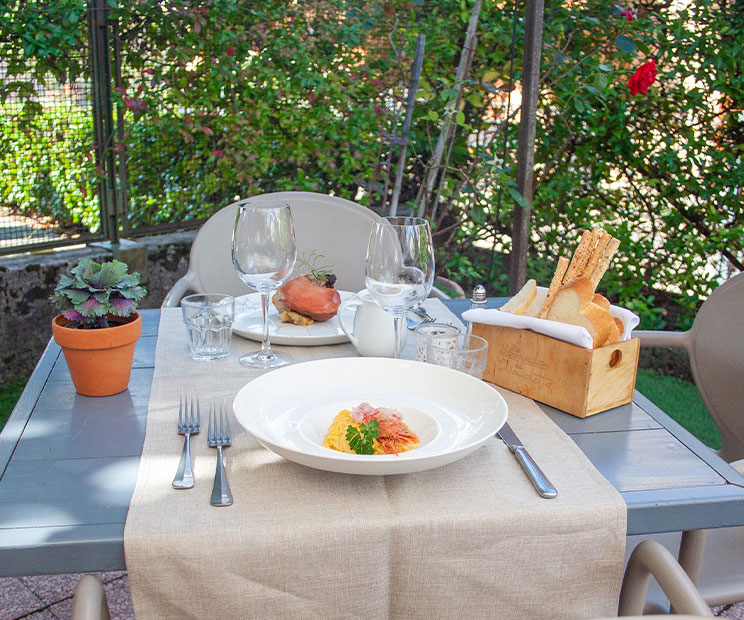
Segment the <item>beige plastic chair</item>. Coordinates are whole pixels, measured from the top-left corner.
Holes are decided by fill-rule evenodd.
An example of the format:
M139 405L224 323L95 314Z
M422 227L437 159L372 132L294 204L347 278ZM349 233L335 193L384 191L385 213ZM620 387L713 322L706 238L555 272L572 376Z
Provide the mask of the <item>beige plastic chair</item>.
M94 575L84 575L79 582L73 597L71 620L110 620L110 614L105 595L104 589L102 583Z
M694 379L703 400L722 436L723 446L719 454L744 476L744 274L738 274L717 288L702 305L691 329L685 332L635 331L643 347L678 347L687 350ZM744 526L659 535L655 537L671 550L679 550L679 560L709 605L713 606L744 601ZM658 590L650 597L656 600L660 599Z
M373 211L343 198L307 192L276 192L247 199L254 203L263 203L278 200L287 202L291 208L295 232L298 257L309 257L312 252L322 254L317 266L331 265L337 277L337 289L355 292L365 288L364 271L367 246L373 223L381 218ZM192 293L226 293L236 296L252 292L238 277L233 266L231 254L232 233L238 205L246 201L238 201L225 207L212 216L200 229L191 248L188 272L174 284L163 302L164 307L177 306L183 296Z
M730 527L707 530L697 530L685 532L674 532L653 535L653 539L664 545L670 552L677 555L681 564L709 606L725 605L744 601L744 527ZM667 596L653 583L649 593L647 611L656 611L668 609ZM744 476L744 459L730 465ZM629 549L642 537L628 536L627 545Z
M712 612L691 580L674 557L663 545L653 540L644 540L635 547L627 563L620 595L618 613L620 617L642 616L645 605L650 579L654 578L669 599L676 614L687 614L693 617L713 617Z
M716 289L702 305L691 329L685 332L645 331L635 331L633 335L640 338L642 347L676 347L686 349L689 355L692 372L703 401L720 431L723 445L719 455L729 462L744 458L744 272L730 279Z

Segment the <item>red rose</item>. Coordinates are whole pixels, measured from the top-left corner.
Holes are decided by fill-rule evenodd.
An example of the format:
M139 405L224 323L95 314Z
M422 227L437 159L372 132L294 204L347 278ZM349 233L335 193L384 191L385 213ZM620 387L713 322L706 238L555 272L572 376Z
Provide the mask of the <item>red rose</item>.
M650 86L654 83L657 70L655 61L652 60L640 66L629 80L628 85L632 95L635 96L640 92L645 94Z
M235 47L231 47L227 49L226 53L228 57L233 55L235 53L236 49Z

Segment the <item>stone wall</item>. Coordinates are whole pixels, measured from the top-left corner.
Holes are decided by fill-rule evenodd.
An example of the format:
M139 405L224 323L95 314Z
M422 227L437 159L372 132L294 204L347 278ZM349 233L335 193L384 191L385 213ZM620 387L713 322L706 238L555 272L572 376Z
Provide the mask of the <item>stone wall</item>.
M132 271L139 271L148 292L140 308L158 308L175 281L186 273L190 248L195 232L187 232L154 236L131 241L125 240L115 246L104 243L76 249L65 249L49 252L0 257L0 378L0 382L28 378L51 337L51 320L58 312L48 299L61 274L67 272L83 257L99 260L110 260L113 256L127 263Z

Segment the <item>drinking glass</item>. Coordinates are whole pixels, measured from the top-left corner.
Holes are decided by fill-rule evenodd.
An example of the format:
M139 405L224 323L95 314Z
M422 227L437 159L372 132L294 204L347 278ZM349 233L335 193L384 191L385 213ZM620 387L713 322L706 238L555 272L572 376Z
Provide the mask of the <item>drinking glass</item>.
M448 345L453 348L456 346L457 338L462 332L458 327L449 324L437 323L425 323L416 327L415 331L417 343L417 361L426 362L427 347L430 342L443 347Z
M455 369L482 380L487 361L488 349L488 342L483 338L469 334L461 334L452 341L446 342L438 342L436 338L428 340L426 350L426 362Z
M241 365L254 368L269 369L286 365L288 362L272 352L270 345L268 316L270 295L291 274L296 258L295 238L290 207L285 203L274 203L253 204L247 202L239 205L233 230L232 257L234 268L242 281L259 292L261 296L263 316L262 348L260 352L239 358Z
M195 294L184 297L181 301L182 315L188 331L190 351L193 358L200 361L211 361L223 359L228 356L234 317L234 297L224 294Z
M431 231L427 220L414 217L388 217L374 224L369 243L366 260L366 286L371 295L380 306L393 315L395 326L395 358L400 358L406 315L411 309L424 301L431 290L434 277L434 258Z

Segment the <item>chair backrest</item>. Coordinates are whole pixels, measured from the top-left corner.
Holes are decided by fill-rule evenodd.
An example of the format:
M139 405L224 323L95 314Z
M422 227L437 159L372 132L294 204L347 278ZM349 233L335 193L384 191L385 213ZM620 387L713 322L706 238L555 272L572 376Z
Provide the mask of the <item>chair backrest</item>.
M330 265L337 277L336 287L340 290L359 291L365 287L365 262L368 240L374 222L381 218L373 211L343 198L308 192L278 192L256 196L249 199L251 203L260 203L278 200L287 202L291 208L295 231L298 257L309 257L311 253L322 254L317 266ZM247 201L241 200L225 207L210 218L199 231L192 245L188 272L186 278L189 290L197 293L220 292L236 295L243 295L251 291L238 277L233 267L231 252L232 233L238 205ZM180 300L169 295L164 305L177 305ZM298 263L295 272L303 271Z
M720 454L728 462L744 458L744 273L740 273L717 288L702 305L691 328L689 348L690 362L694 378L703 400L721 433L723 444Z

